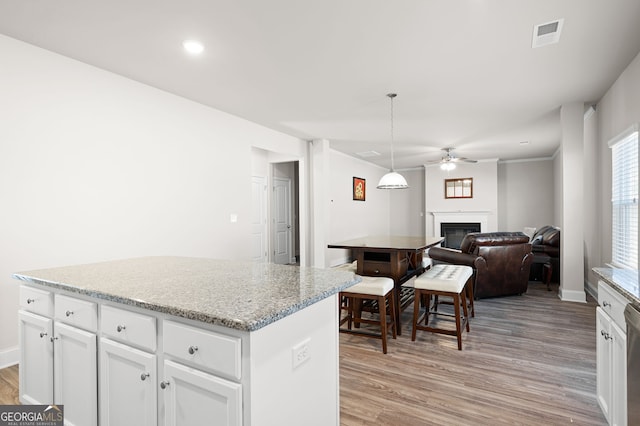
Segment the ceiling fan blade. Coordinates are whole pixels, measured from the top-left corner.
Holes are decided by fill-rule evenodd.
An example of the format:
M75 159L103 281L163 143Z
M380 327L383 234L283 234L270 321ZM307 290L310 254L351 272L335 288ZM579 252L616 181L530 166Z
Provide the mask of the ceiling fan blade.
M463 157L456 157L452 160L458 162L474 163L477 163L477 160L474 160Z

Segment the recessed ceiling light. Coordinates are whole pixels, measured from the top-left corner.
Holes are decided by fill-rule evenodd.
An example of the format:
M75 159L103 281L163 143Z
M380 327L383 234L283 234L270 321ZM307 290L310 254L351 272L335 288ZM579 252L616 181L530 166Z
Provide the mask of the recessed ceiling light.
M184 49L189 53L195 55L201 54L203 52L204 48L203 44L198 41L194 40L186 40L182 42Z

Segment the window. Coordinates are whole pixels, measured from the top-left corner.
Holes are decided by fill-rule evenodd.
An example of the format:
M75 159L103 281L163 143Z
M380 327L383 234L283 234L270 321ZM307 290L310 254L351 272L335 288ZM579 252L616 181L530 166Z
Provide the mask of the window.
M638 189L639 185L638 176L638 126L636 125L608 143L612 151L612 262L615 267L638 269Z

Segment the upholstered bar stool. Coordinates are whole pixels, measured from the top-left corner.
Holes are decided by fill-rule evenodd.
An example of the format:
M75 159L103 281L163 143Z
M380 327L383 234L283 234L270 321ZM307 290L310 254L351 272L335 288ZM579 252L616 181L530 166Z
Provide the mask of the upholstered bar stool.
M434 266L417 278L414 283L415 293L413 319L412 341L416 340L416 331L421 330L457 336L458 350L462 350L462 330L464 326L469 333L469 318L468 307L466 299L467 283L471 281L473 270L470 266L438 264ZM447 296L453 299L456 330L428 326L429 315L439 315L450 316L450 314L443 313L431 308L431 296ZM426 307L424 314L420 316L420 306L423 299ZM419 324L424 318L424 325ZM459 312L462 305L463 313Z
M382 340L383 353L387 354L387 335L390 326L393 338L396 339L394 281L390 278L382 277L372 277L362 276L362 281L344 290L339 293L339 320L340 332L345 333L363 335L378 338ZM366 300L376 301L378 305L379 316L379 320L368 319L362 318L362 302ZM380 326L380 334L359 328L360 324L371 324ZM347 315L342 319L342 311L347 310ZM347 328L341 327L347 322ZM387 307L389 311L389 315L387 315ZM355 324L356 329L352 328Z

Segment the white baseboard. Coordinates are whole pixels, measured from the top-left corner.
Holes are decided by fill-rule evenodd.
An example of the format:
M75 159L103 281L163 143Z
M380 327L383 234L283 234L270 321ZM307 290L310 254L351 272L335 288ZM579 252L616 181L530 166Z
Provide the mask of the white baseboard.
M19 363L20 356L19 353L19 348L17 345L16 347L1 351L0 352L0 369L12 366Z
M567 290L560 288L559 294L559 298L563 301L583 303L586 303L586 294L584 290Z
M597 301L598 299L598 289L597 285L593 285L592 283L587 280L585 280L585 288L586 292L590 295Z

